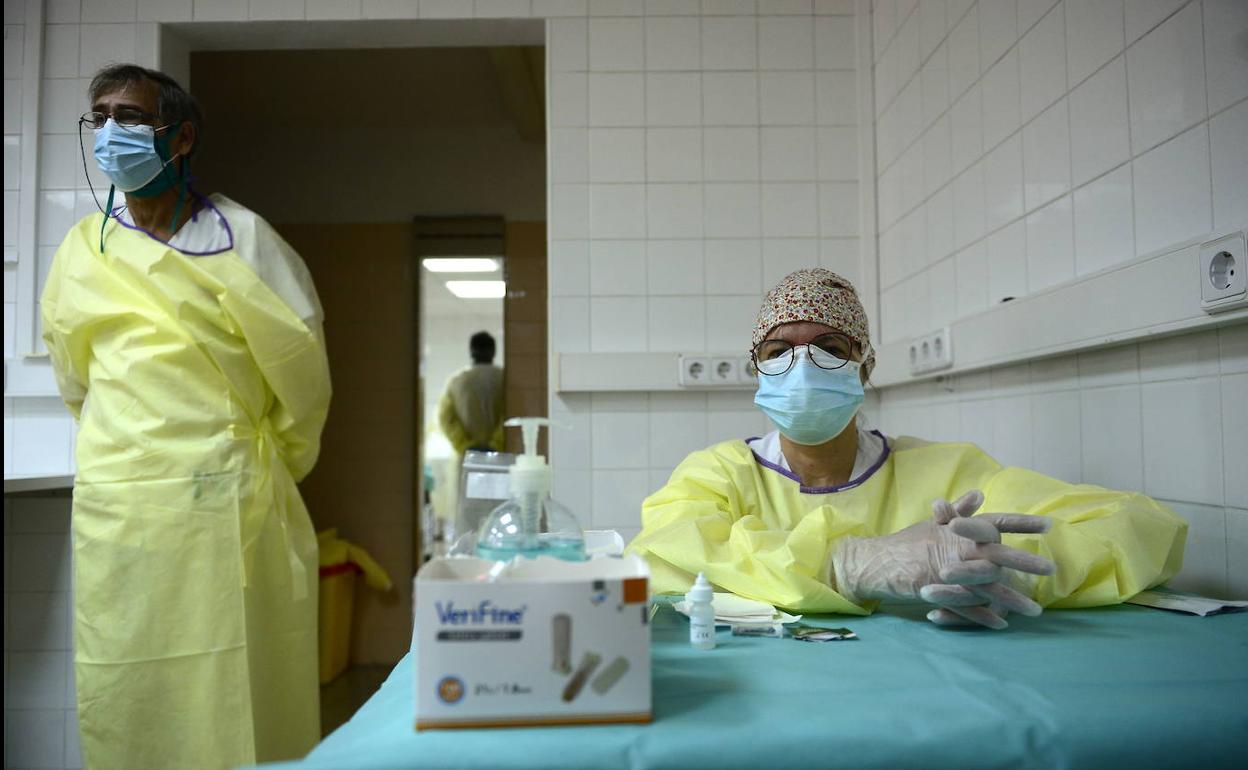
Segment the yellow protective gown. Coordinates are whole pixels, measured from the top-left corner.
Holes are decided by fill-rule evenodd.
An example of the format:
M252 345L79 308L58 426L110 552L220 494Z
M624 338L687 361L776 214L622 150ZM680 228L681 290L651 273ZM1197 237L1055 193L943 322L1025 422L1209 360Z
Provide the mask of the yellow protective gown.
M65 402L80 421L73 506L75 666L80 733L86 768L215 769L303 755L320 740L317 655L317 538L295 484L314 466L330 397L327 359L319 328L311 330L233 250L194 258L110 220L100 254L100 213L78 222L56 254L41 302L46 340ZM233 224L239 238L278 239L261 219Z
M475 364L459 371L448 380L438 406L438 425L458 455L475 446L487 446L497 451L502 451L504 443L503 426L504 398L502 369L491 364Z
M890 534L930 517L934 498L955 499L971 489L982 489L986 499L982 511L1045 515L1055 520L1046 535L1004 535L1005 544L1054 559L1057 574L1039 579L1030 587L1033 598L1046 607L1085 607L1118 603L1175 575L1181 567L1187 524L1178 515L1146 496L1062 482L1028 470L1001 466L973 444L932 444L908 437L889 441L891 450L881 465L861 483L835 492L805 492L798 482L759 462L743 440L728 441L691 454L674 472L667 485L643 501L643 529L629 549L646 557L652 568L651 587L657 593L686 592L698 571L724 590L800 612L867 614L876 603L853 604L828 585L827 566L833 542L846 535L868 537Z

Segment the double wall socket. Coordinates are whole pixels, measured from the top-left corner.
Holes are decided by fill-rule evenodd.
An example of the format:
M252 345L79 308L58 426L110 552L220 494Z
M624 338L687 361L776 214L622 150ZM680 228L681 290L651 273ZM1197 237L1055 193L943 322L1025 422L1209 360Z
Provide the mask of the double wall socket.
M1199 268L1201 287L1201 305L1206 313L1215 313L1248 306L1248 254L1246 250L1246 233L1241 230L1204 244L1200 247Z
M756 379L748 356L721 356L702 354L685 354L680 356L678 378L680 386L689 388L712 387L740 387L754 383Z
M948 326L913 339L909 345L908 354L909 372L914 375L945 369L952 367L953 361L950 332Z

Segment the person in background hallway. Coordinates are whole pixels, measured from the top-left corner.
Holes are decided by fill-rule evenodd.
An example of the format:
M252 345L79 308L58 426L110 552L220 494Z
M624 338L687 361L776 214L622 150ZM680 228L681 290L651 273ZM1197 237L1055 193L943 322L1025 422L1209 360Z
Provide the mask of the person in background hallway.
M315 465L331 394L320 303L305 264L263 218L222 196L204 197L191 187L190 161L200 141L201 114L194 98L163 73L128 64L101 69L89 86L90 109L80 120L81 138L93 142L95 161L111 182L106 206L71 228L55 255L41 300L43 332L61 395L79 424L73 501L75 670L83 763L88 770L144 768L214 770L305 755L320 739L317 655L317 539L296 485Z
M438 419L441 429L459 457L467 450L501 451L503 447L503 370L493 364L496 348L495 340L489 333L482 331L471 336L470 343L471 365L455 373L448 381L439 403Z

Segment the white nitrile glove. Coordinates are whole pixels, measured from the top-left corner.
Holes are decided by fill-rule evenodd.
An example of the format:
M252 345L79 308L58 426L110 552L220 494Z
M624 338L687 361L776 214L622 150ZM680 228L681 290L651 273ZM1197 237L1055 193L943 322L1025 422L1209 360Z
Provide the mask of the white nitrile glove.
M1006 585L1005 568L1038 575L1052 574L1055 564L1046 558L1001 545L1000 533L1039 533L1047 531L1051 522L1045 517L1014 514L985 514L970 518L983 502L983 494L974 490L953 503L940 499L933 504L933 518L890 535L872 538L843 537L833 549L831 571L837 591L856 604L869 599L921 599L941 605L928 618L941 625L951 625L957 617L994 628L1005 628L1003 612L1011 610L1029 615L1040 614L1040 605Z
M939 606L926 614L927 619L937 625L953 627L978 625L998 630L1008 627L1007 617L1011 610L1027 616L1039 616L1043 610L1036 603L1012 587L995 583L972 587L952 585L933 585L925 587L920 593L924 599ZM994 590L1009 592L1010 599L990 598L987 594Z
M1005 619L1010 611L1033 617L1042 614L1042 607L1016 588L1024 582L1022 573L1052 574L1054 566L1051 561L1033 555L1034 567L1047 567L1047 571L1019 568L1001 570L998 582L959 585L954 581L944 584L931 584L920 589L920 597L939 606L927 614L927 618L936 625L949 626L980 625L999 630L1009 626ZM1044 517L1003 514L986 514L956 522L958 518L969 517L982 502L982 494L977 499L967 500L967 495L953 504L939 499L933 503L934 520L954 524L961 535L981 544L1000 543L1000 532L1041 533L1048 531L1052 522Z

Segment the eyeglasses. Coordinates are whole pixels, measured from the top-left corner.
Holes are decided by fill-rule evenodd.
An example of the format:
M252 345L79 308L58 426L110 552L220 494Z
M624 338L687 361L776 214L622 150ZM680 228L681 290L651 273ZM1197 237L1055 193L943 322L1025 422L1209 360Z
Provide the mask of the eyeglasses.
M126 107L119 107L112 113L97 111L89 111L83 114L80 119L80 125L95 130L102 129L110 117L121 127L131 128L141 125L153 125L160 120L159 116L150 114L138 109ZM159 126L155 130L162 130L168 126Z
M822 369L833 370L844 367L852 358L856 344L852 338L839 332L831 332L819 336L805 344L806 352L812 363ZM752 351L754 366L761 375L775 376L785 374L792 368L797 357L795 353L796 344L784 340L772 339L760 342Z

